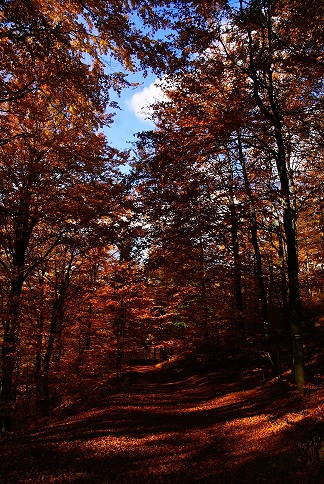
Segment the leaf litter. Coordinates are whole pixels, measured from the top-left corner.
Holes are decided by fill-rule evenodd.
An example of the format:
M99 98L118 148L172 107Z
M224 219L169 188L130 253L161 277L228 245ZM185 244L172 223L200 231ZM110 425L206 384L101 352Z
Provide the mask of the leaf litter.
M73 415L60 414L49 421L39 421L22 432L4 436L0 442L0 480L2 484L37 483L94 483L99 484L140 483L204 483L286 483L292 481L312 484L323 481L323 428L324 388L316 387L302 397L293 390L283 391L277 379L262 382L256 375L212 370L204 372L175 372L173 368L138 368L140 378L105 394L104 386L101 395L89 400L87 408L75 409Z

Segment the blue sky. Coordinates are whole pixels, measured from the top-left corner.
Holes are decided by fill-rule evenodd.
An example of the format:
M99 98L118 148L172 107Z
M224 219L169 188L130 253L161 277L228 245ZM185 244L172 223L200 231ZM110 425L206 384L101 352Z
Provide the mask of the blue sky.
M130 143L136 141L135 133L149 130L154 128L154 124L150 122L142 111L146 106L146 112L148 104L160 99L163 97L156 84L158 80L154 74L147 69L148 74L145 78L142 72L128 73L127 80L131 83L140 83L138 87L124 89L121 93L120 97L114 92L111 93L111 101L117 101L121 109L116 111L114 121L110 126L104 129L109 145L121 150L133 148ZM135 26L144 31L146 29L135 10L132 16ZM171 31L167 30L158 30L155 34L157 39L162 38ZM123 69L121 65L114 59L111 66L118 71ZM110 66L111 58L107 61L107 66Z
M143 131L153 129L153 123L148 120L142 110L147 111L147 105L155 99L158 99L160 95L157 85L155 84L156 76L150 73L145 79L140 73L132 75L127 76L130 82L138 82L142 84L135 88L128 88L123 90L119 98L116 93L112 93L111 100L117 101L121 109L116 111L113 123L108 127L104 129L107 138L110 145L119 149L130 149L132 145L128 144L136 140L134 133Z
M129 88L123 90L119 98L116 93L111 93L111 100L119 102L120 110L116 110L116 115L112 124L108 127L104 129L107 138L110 145L120 150L131 149L131 143L137 139L134 136L135 133L151 129L154 127L153 123L146 119L144 114L140 111L149 103L154 101L154 98L160 99L161 95L156 87L155 81L157 80L155 75L151 73L145 78L140 72L128 75L129 82L137 82L142 84L136 88ZM239 8L239 1L233 0L229 3L234 7ZM134 13L134 22L142 28L143 26ZM164 34L168 31L159 31L159 34ZM116 66L118 65L115 60Z

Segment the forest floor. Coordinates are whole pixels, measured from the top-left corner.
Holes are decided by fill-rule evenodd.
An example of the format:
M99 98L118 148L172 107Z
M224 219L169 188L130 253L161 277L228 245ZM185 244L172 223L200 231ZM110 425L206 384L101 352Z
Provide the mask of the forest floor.
M138 366L127 374L123 383L119 386L105 385L89 396L88 401L68 408L47 420L42 419L23 431L5 435L0 440L0 482L4 484L33 483L89 483L104 484L139 483L227 483L295 483L312 484L324 482L324 452L323 429L324 389L322 385L313 385L303 397L292 389L284 390L276 378L263 382L260 373L246 372L239 368L192 370L170 365Z

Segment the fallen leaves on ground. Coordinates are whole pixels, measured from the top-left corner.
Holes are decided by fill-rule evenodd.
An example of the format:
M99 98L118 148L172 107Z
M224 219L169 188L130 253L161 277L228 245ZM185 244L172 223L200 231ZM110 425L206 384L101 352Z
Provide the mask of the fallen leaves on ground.
M4 484L33 483L140 483L246 483L313 483L323 481L323 463L322 459L324 391L318 387L303 397L293 391L283 392L278 381L261 382L256 376L213 371L197 374L191 374L158 368L152 370L138 367L136 382L127 384L112 393L102 388L101 396L85 409L65 418L60 416L38 428L31 428L23 433L5 436L0 443L0 481Z

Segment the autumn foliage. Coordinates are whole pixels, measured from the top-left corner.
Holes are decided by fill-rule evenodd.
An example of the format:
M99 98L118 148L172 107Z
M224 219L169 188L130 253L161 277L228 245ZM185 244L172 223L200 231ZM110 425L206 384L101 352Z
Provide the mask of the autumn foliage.
M324 231L323 178L323 4L318 0L307 6L298 1L196 2L7 0L0 5L0 241L1 379L0 410L2 431L18 426L38 414L49 415L52 409L81 398L113 375L121 379L131 362L207 352L213 357L224 347L243 354L249 368L258 367L258 355L266 354L268 373L284 384L288 377L303 394L308 383L307 366L323 339L323 235ZM150 67L162 77L166 100L152 106L155 129L140 134L133 155L114 149L103 130L112 122L117 106L110 100L113 89L118 92L128 85L127 72ZM113 73L107 58L118 66ZM127 163L127 175L120 168Z

